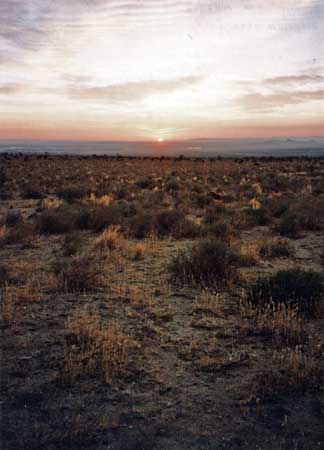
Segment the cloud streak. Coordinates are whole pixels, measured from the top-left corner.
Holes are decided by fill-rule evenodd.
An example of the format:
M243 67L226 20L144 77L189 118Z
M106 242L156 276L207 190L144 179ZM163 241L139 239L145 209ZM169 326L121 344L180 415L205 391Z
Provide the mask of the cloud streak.
M309 91L286 91L269 94L255 93L244 95L239 98L237 102L239 106L246 110L253 111L268 111L285 106L289 105L300 104L312 101L317 101L324 100L324 91L322 88L321 90Z
M126 102L141 101L150 96L158 94L166 94L192 86L203 80L198 76L189 76L184 77L166 80L155 80L136 82L132 82L121 84L102 86L71 86L66 89L66 93L70 98L93 101L106 102L108 101L119 103Z
M263 83L270 86L284 85L288 85L308 83L319 83L324 82L324 75L316 74L304 74L300 75L297 75L281 76L269 78L264 79Z

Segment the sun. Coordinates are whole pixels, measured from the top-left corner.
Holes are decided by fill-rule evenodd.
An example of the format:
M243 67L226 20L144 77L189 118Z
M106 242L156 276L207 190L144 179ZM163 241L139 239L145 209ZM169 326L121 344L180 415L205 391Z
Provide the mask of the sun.
M164 140L161 136L160 138L157 139L157 142L161 142L159 143L164 142Z

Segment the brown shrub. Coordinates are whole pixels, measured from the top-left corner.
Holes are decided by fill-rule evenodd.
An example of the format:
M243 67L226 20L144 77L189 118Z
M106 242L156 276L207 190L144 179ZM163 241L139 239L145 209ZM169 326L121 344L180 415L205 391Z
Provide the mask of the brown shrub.
M81 254L57 261L54 267L54 272L58 279L58 283L59 289L70 292L81 291L92 291L96 290L104 285L103 268L99 260L92 255L85 255Z

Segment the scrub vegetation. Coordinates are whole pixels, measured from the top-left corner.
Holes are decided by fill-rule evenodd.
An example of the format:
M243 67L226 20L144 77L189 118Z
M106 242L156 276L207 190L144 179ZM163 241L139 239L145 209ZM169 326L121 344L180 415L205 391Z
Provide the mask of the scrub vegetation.
M1 442L3 450L78 450L160 450L217 449L238 450L319 449L324 447L323 423L324 419L324 326L324 160L320 158L217 159L89 157L0 155L2 181L0 195L1 407Z

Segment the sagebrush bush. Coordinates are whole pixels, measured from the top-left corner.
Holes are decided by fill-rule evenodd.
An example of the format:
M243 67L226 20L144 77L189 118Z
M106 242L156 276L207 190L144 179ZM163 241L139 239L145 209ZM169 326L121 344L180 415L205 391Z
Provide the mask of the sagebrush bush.
M298 215L289 211L287 213L283 214L279 221L275 227L276 231L285 236L292 238L298 238L300 235L302 228Z
M72 256L63 260L61 259L54 264L54 272L58 279L60 289L68 292L81 291L94 291L103 285L103 277L102 266L99 261L95 259L93 255L85 255L81 254L81 255Z
M205 285L211 285L226 284L233 280L236 276L239 259L238 255L224 242L215 240L206 240L198 243L188 250L180 251L171 261L169 265L169 271L171 275L171 281L182 284L189 283L199 283Z
M73 185L71 186L66 186L60 189L57 193L58 197L69 203L82 199L88 193L87 190L80 185L79 186Z
M68 233L72 231L77 227L77 223L79 215L79 211L72 207L66 206L62 206L57 208L48 209L39 214L36 218L36 226L39 232L46 234L59 234Z
M23 217L20 211L12 211L8 213L6 217L5 224L8 227L14 227L18 225L23 222Z
M260 278L248 291L248 300L254 305L265 305L271 302L277 304L281 303L290 306L297 306L300 312L308 314L314 314L320 301L323 297L324 291L324 282L323 277L319 272L307 271L299 269L280 270L275 274L266 278Z
M141 212L131 218L128 222L128 235L137 239L143 239L153 233L154 227L154 219L152 214Z
M199 228L192 222L186 218L184 214L180 211L172 210L165 210L167 211L162 211L156 215L154 223L155 230L157 235L161 237L170 236L177 238L183 238L196 237L199 232Z
M7 229L7 232L3 243L10 245L15 244L20 244L25 247L31 247L35 244L37 236L35 228L33 224L22 220L23 221L19 221L17 225L13 227Z
M82 244L82 240L81 237L80 232L74 231L74 232L67 234L64 238L62 247L63 249L63 255L66 256L70 256L74 255L79 252L80 249Z
M211 235L214 238L223 240L227 242L229 242L233 239L234 235L234 230L232 226L229 222L228 220L224 220L220 219L220 220L210 224L205 227L207 233Z

